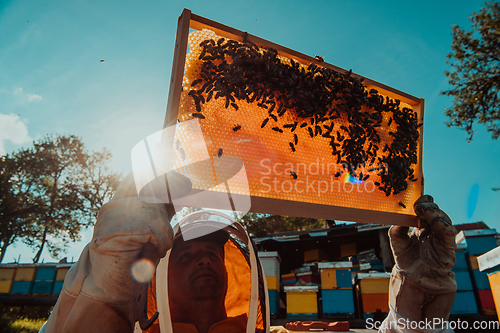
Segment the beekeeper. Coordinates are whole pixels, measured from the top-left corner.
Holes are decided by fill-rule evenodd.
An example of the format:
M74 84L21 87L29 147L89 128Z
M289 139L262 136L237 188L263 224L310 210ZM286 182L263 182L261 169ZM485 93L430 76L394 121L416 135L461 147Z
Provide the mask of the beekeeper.
M47 322L41 332L133 332L136 318L134 308L138 300L135 290L137 285L130 270L142 255L146 243L152 250L148 256L157 272L148 294L148 317L152 317L158 310L160 316L147 331L164 333L269 332L269 319L266 303L265 280L250 239L242 227L223 214L209 211L196 212L179 223L175 236L169 222L169 213L172 207L144 202L137 197L133 180L130 175L120 185L113 199L101 209L91 242L85 247L78 261L67 274L60 296ZM415 209L423 228L415 228L410 235L407 228L394 226L390 230L391 245L396 261L391 277L389 298L391 311L381 328L381 332L410 332L401 319L416 321L431 320L435 318L447 319L454 300L456 286L451 269L455 262L455 230L448 216L439 209L430 196L424 196L415 203ZM446 331L444 327L433 332Z
M134 306L137 301L136 292L137 282L131 273L132 268L141 256L144 246L149 243L152 252L148 255L153 267L157 266L156 275L148 294L148 313L150 318L157 310L159 315L149 332L221 332L265 332L269 327L269 319L266 314L265 297L265 281L258 259L248 236L243 228L224 214L213 211L202 211L191 214L178 224L174 242L174 232L169 222L168 206L144 202L137 195L132 175L129 175L120 185L112 200L102 207L94 229L93 237L67 275L56 305L41 332L133 332L135 327Z

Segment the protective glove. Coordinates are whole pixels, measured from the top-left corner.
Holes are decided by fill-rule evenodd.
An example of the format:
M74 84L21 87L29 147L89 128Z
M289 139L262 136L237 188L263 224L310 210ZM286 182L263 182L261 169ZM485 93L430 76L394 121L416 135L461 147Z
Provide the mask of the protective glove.
M456 264L455 251L456 247L455 236L457 232L448 216L440 209L431 196L424 195L415 202L414 207L415 212L420 222L420 228L414 228L409 234L409 227L392 226L389 231L391 246L396 263L392 271L390 282L389 297L392 319L401 318L415 322L432 322L437 323L432 329L441 328L439 323L447 321L453 304L457 288L452 267Z
M95 227L92 240L84 249L79 259L67 274L61 294L45 327L45 332L132 332L134 323L134 279L131 272L132 265L137 261L146 244L151 248L150 259L152 259L153 273L159 260L171 248L173 241L173 233L165 205L144 202L138 198L132 173L120 185L112 200L101 208Z

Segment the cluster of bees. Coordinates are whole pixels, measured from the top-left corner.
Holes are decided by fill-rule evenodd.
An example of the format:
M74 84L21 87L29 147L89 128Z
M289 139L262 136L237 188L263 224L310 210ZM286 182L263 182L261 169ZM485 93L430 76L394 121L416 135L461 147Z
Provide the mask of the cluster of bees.
M365 182L375 170L381 181L375 183L386 195L397 194L407 189L408 185L407 181L416 181L413 167L417 162L417 151L419 135L417 114L410 108L402 107L399 100L394 100L381 96L376 89L367 90L360 79L352 75L352 71L341 73L322 67L312 63L307 67L294 60L280 57L275 49L261 49L250 41L240 42L228 39L221 38L216 41L212 39L207 39L200 43L201 51L199 58L202 62L199 78L193 81L189 93L194 102L196 112L191 115L204 120L202 105L213 99L225 98L225 107L238 110L237 100L253 103L268 111L267 117L262 121L261 128L268 128L276 132L290 135L289 146L293 154L300 139L296 131L304 131L312 138L320 136L329 140L333 157L340 164L353 176ZM381 144L381 139L377 129L385 125L388 129L395 122L396 130L387 133L394 138L390 144ZM278 118L289 112L293 112L294 122L278 126ZM361 167L368 168L368 173L357 172ZM233 132L241 129L242 125L235 125ZM383 124L384 118L388 114L390 119Z

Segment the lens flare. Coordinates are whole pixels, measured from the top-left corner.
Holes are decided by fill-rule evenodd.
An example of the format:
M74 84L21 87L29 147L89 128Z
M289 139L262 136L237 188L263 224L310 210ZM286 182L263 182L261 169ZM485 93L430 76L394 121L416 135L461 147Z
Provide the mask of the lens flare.
M143 283L150 282L152 279L155 272L155 267L153 263L149 260L144 258L138 260L134 262L131 269L132 275L133 278L138 282Z

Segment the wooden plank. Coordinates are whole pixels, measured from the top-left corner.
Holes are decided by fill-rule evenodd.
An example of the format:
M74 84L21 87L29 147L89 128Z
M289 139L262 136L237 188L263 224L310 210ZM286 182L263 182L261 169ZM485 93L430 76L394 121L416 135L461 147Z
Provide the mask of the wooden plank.
M191 18L191 11L185 8L184 10L179 18L178 23L172 68L170 86L165 119L163 129L176 124L182 87L182 83L187 49L187 43L189 31L189 25Z
M305 217L321 219L326 218L334 220L358 222L359 223L371 223L387 225L418 226L418 218L413 215L400 214L387 212L364 210L346 207L342 207L292 201L279 199L250 196L252 205L249 212L290 216ZM190 199L190 195L203 192L196 190L192 190L186 197L175 200L176 205L182 206L221 209L228 209L221 206L221 202L227 201L228 193L216 192L208 192L201 201L198 197ZM234 201L244 201L244 196L236 194L230 194Z

